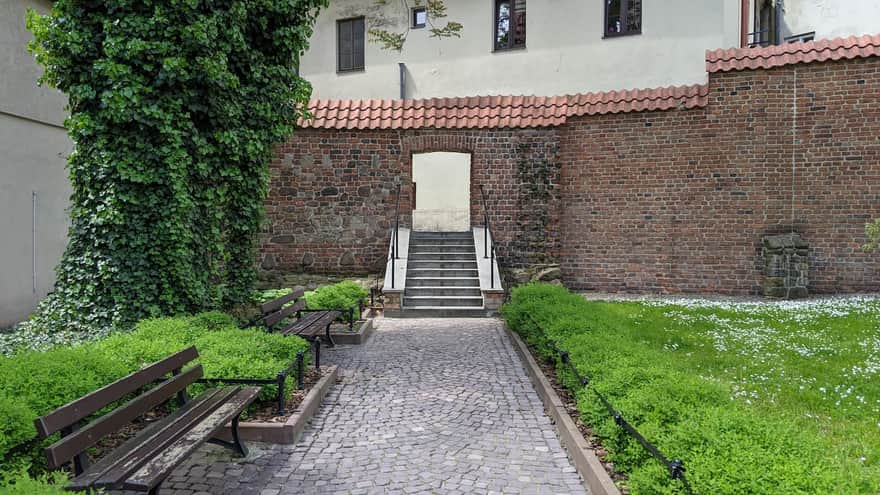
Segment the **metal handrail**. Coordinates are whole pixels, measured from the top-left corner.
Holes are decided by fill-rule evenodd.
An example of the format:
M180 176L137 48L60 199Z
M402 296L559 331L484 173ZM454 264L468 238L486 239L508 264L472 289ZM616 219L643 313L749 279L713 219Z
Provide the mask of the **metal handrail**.
M396 265L396 261L399 257L399 248L398 244L399 234L399 215L400 199L401 185L399 182L395 193L396 197L396 203L394 221L391 232L391 240L392 240L389 254L389 258L391 265L391 289L395 288L396 283L395 279Z
M479 187L481 195L483 210L484 232L484 258L490 258L490 288L494 288L494 269L496 253L495 254L494 236L491 231L490 220L489 221L488 206L486 196L482 183ZM491 237L491 250L489 246Z

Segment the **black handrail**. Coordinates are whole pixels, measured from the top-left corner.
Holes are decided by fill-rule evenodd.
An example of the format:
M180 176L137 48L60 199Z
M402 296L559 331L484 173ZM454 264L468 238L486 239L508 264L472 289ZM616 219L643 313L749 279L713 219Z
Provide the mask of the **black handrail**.
M396 197L396 203L394 221L391 231L391 244L389 256L391 264L391 289L395 288L396 283L395 279L396 261L399 257L399 248L398 244L399 234L399 213L400 199L401 185L399 182L395 193Z
M496 252L495 254L494 236L491 231L488 206L483 185L481 184L479 187L481 195L483 210L484 232L484 258L490 258L491 253L490 266L490 288L494 288L494 269ZM491 237L492 243L491 248L489 246Z

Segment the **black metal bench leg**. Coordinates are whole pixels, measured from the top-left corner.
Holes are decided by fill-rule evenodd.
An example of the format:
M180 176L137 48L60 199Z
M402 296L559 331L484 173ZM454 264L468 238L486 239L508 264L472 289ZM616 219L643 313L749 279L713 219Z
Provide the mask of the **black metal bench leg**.
M330 331L331 324L328 323L325 330L327 341L328 339L328 347L335 347L336 344L332 338Z
M148 491L148 495L158 495L160 490L160 488L163 482L160 482L160 483Z
M233 440L233 447L234 451L242 457L246 457L248 454L248 450L240 438L239 431L239 424L240 414L233 419L232 423L231 432Z
M248 450L240 438L239 431L239 423L240 415L234 418L231 424L231 432L232 440L231 442L217 438L212 438L207 441L209 443L221 446L233 450L238 455L242 457L246 457L248 453Z
M313 341L315 358L315 369L319 371L320 365L320 355L321 341L320 337L315 337Z

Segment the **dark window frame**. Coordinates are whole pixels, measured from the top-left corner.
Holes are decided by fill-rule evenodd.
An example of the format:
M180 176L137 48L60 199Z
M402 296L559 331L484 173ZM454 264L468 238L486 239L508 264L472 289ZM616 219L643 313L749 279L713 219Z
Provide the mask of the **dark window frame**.
M426 27L427 23L427 11L426 7L413 7L411 10L411 29L421 29ZM425 15L425 22L419 24L417 20L417 16L419 12L423 12Z
M627 15L630 0L620 0L620 9L621 25L623 29L621 32L612 32L608 30L609 13L608 8L608 0L602 0L604 5L603 26L603 38L611 38L637 35L641 35L642 33L643 10L640 10L639 14L641 18L639 24L639 30L628 30Z
M516 0L494 0L493 17L492 40L493 52L501 52L515 50L525 49L527 44L527 31L525 22L523 25L523 40L521 44L517 45L514 30L520 15L516 11ZM499 18L501 5L505 2L509 4L510 14L508 22L509 28L507 46L499 45L498 41L499 33L498 29L499 25ZM525 10L527 14L527 5Z
M365 68L366 25L364 16L359 16L343 19L337 19L336 24L336 49L337 73L342 73L363 72ZM352 54L353 62L351 67L342 68L342 51L341 26L345 23L354 23L359 20L364 32L361 47L361 62L360 66L354 63L354 56ZM352 51L354 54L354 37L352 37Z

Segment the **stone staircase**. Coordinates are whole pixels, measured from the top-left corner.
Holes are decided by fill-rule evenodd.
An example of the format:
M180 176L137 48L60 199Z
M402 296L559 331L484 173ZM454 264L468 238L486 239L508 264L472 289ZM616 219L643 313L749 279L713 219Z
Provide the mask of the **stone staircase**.
M401 316L424 317L481 317L486 315L481 291L473 236L472 232L412 232L410 236L406 280Z

